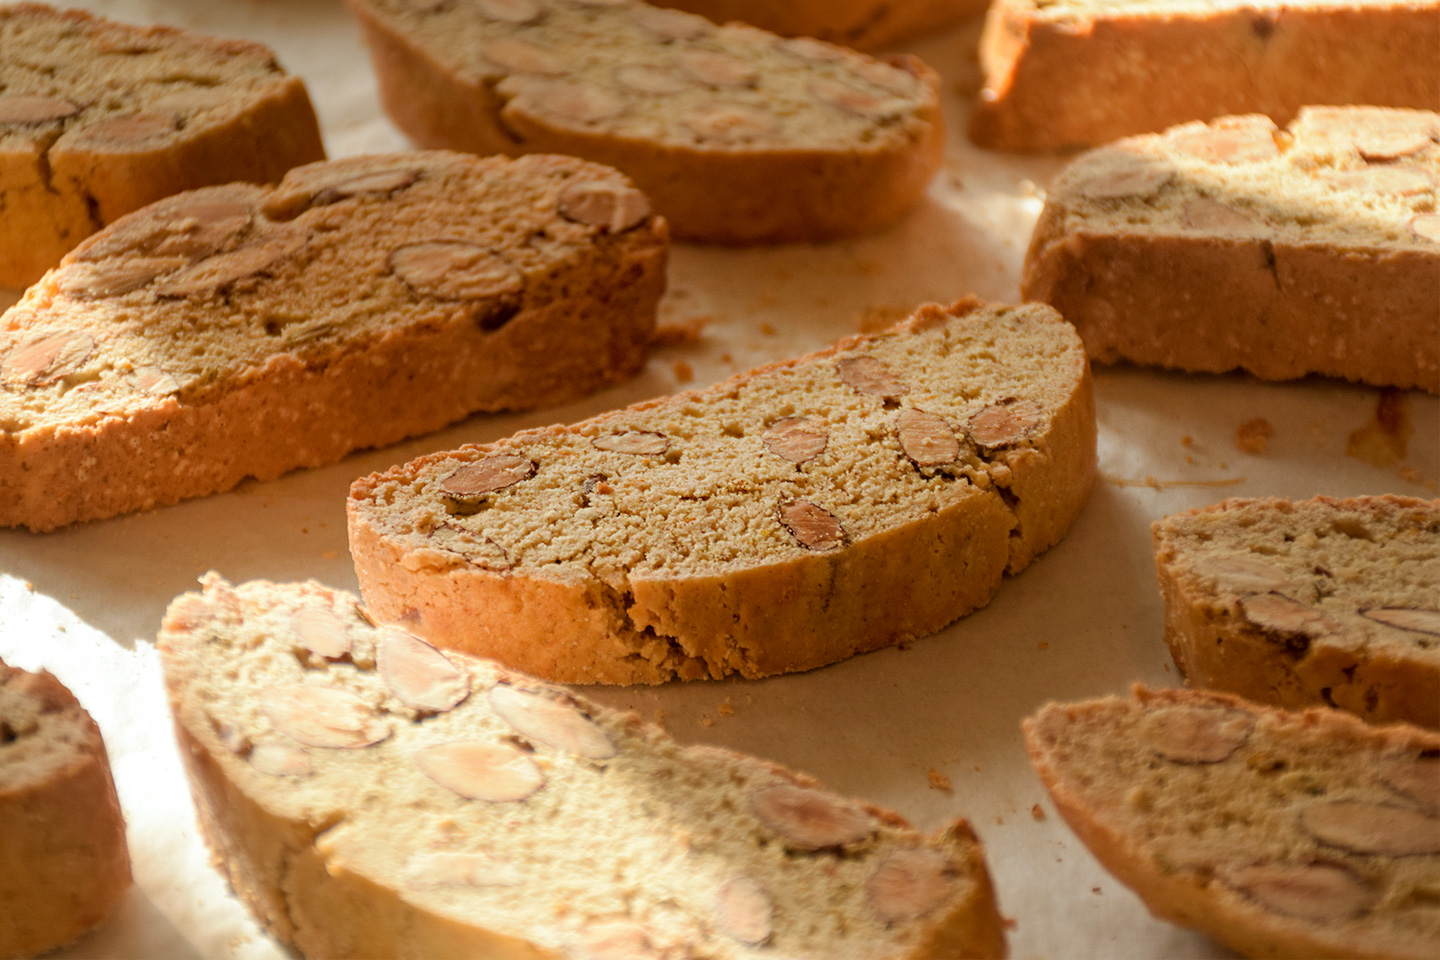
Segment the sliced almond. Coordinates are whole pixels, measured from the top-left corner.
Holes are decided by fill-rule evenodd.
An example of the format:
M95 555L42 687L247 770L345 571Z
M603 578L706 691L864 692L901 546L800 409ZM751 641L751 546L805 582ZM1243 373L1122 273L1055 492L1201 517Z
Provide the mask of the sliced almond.
M1305 831L1322 843L1359 854L1377 854L1391 857L1440 854L1440 819L1412 808L1382 803L1343 800L1313 803L1301 810L1300 821Z
M1168 138L1173 146L1181 152L1211 163L1249 163L1276 159L1281 154L1274 138L1275 126L1266 118L1245 118L1172 134Z
M879 828L872 816L831 794L818 790L790 785L776 785L751 794L749 802L750 811L762 824L785 840L789 846L803 850L814 850L839 846L868 838Z
M905 408L897 415L895 426L897 437L904 453L917 467L934 467L955 462L959 457L960 443L949 423L943 417L913 408Z
M218 291L236 282L262 274L275 265L295 255L305 246L307 238L302 232L286 232L268 237L261 241L232 251L211 256L158 282L153 289L157 295L175 297L199 296Z
M1140 742L1164 758L1175 762L1189 764L1205 764L1222 762L1230 757L1249 739L1255 724L1254 715L1224 706L1200 706L1179 704L1157 707L1146 711L1138 730Z
M908 392L908 388L894 376L885 364L870 355L858 355L842 358L835 363L840 379L857 392L883 399L895 399Z
M1196 576L1213 582L1213 588L1219 590L1260 593L1272 591L1287 584L1288 580L1280 569L1273 563L1248 555L1220 555L1202 557L1191 564L1191 570Z
M339 659L349 654L352 644L352 638L346 624L331 610L320 607L306 607L292 612L289 624L302 645L314 655L331 660Z
M1115 161L1105 165L1089 176L1080 184L1079 191L1088 198L1100 200L1133 198L1142 199L1153 196L1174 179L1177 174L1172 167L1156 159L1122 152L1112 149L1109 154L1116 157Z
M309 755L301 749L281 743L263 743L255 746L251 751L248 758L251 765L257 772L271 776L283 776L304 777L313 773L313 764Z
M577 949L578 960L665 960L665 956L654 944L647 929L640 924L628 920L596 923L589 926L582 932Z
M496 713L525 738L589 759L606 759L615 755L616 749L612 741L600 726L582 712L577 705L558 693L553 696L537 691L523 691L507 684L498 684L490 690L489 700Z
M618 68L615 74L616 81L627 89L641 93L661 95L672 95L692 88L692 82L669 68L646 64L630 64Z
M1281 594L1271 592L1244 597L1239 600L1239 608L1245 620L1261 630L1275 635L1285 641L1289 647L1303 650L1311 639L1334 633L1340 629L1339 624L1310 607Z
M80 111L80 106L64 98L17 94L0 95L0 124L29 124L46 122L63 119L74 115Z
M545 10L537 0L472 0L474 7L482 17L495 21L516 24L529 24L540 20Z
M316 202L322 204L368 194L389 195L414 184L419 178L419 170L408 169L382 170L359 174L327 185L316 193Z
M742 87L750 85L757 79L758 73L749 63L731 55L707 50L693 49L684 51L677 55L676 62L684 72L701 84L717 89Z
M453 472L438 485L443 493L458 498L474 498L509 487L534 475L537 468L535 461L516 455L500 454L486 457L462 467Z
M1398 628L1406 630L1440 636L1440 610L1396 607L1385 607L1366 610L1361 612L1366 618Z
M527 84L523 89L523 95L515 97L507 109L520 110L568 123L587 125L618 117L627 111L627 103L622 97L603 87L566 81Z
M776 421L762 434L762 440L769 452L795 464L803 464L824 452L828 443L828 437L825 431L808 417L788 417Z
M911 61L903 56L898 58L891 58L894 63L875 60L852 64L852 69L863 78L899 97L910 97L914 95L919 84L916 74L906 67Z
M444 713L465 700L470 691L470 676L435 647L399 628L386 627L376 646L377 671L386 686L400 701L417 710L429 713Z
M1440 810L1440 756L1392 756L1381 759L1378 763L1378 773L1382 781L1399 794L1435 810Z
M1418 237L1440 244L1440 214L1417 214L1409 220L1408 225L1411 232Z
M1182 209L1182 216L1185 224L1189 229L1226 232L1242 232L1251 230L1257 225L1255 220L1247 214L1231 206L1207 197L1198 197L1187 200Z
M614 233L620 233L641 223L650 215L651 207L645 195L637 190L615 181L597 180L580 180L568 183L560 192L557 199L557 211L569 220L590 225Z
M563 60L555 52L532 43L512 37L507 37L484 42L479 47L479 52L486 60L507 71L516 73L546 76L561 76L568 72Z
M1379 900L1379 893L1349 870L1339 865L1326 863L1292 864L1255 864L1235 871L1224 878L1226 884L1268 910L1284 915L1323 924L1354 917L1369 911Z
M440 785L468 799L499 803L524 800L541 788L545 779L540 769L528 755L512 745L482 741L457 741L423 748L415 753L415 760L421 771Z
M120 296L145 286L157 278L187 266L190 260L179 257L127 257L95 262L72 262L59 269L56 279L60 294L73 299L92 300Z
M77 260L93 262L126 254L139 254L149 258L183 258L191 260L212 254L251 223L254 213L254 205L244 200L202 196L196 197L182 196L159 202L121 219L77 249L74 254Z
M130 377L130 381L133 388L140 392L155 396L163 396L172 395L180 391L182 385L179 380L158 367L152 366L143 366L135 368Z
M519 886L525 879L523 873L514 863L500 860L487 854L468 852L427 852L411 855L405 866L405 883L411 889L428 889L445 886L492 887Z
M952 884L947 875L949 864L937 851L926 849L910 849L896 852L887 857L865 883L866 901L877 918L886 925L913 920L932 911L951 896Z
M269 688L260 694L261 708L278 730L300 743L308 746L332 748L356 748L368 746L388 738L392 731L388 722L376 716L371 706L354 694L341 689L315 686L294 686L283 688Z
M1302 137L1316 147L1338 151L1354 150L1367 160L1391 160L1415 154L1429 146L1440 132L1434 115L1422 112L1410 113L1328 108L1310 108L1305 115Z
M127 150L144 145L156 139L174 134L179 126L176 116L169 113L157 112L148 112L100 120L73 129L67 138L67 145L72 147L80 145L93 149L109 148Z
M78 371L94 352L94 340L89 334L79 331L57 331L39 335L19 344L8 352L0 363L0 381L7 385L36 387L55 383Z
M713 30L713 24L703 17L673 9L652 7L647 5L632 8L631 15L637 24L660 39L667 41L692 39L707 34Z
M1044 416L1042 409L1032 401L1008 399L984 408L971 417L968 426L969 435L979 446L990 449L1017 443L1029 435L1042 423Z
M395 248L389 256L390 269L413 290L423 295L452 300L469 300L515 294L523 289L524 283L520 272L500 254L474 244L461 241L436 240L405 245Z
M782 501L778 506L777 512L780 522L796 541L808 549L820 552L835 550L848 545L848 537L839 519L829 511L813 503L803 500Z
M1364 168L1323 172L1320 178L1334 188L1356 192L1403 196L1424 193L1433 189L1436 181L1432 175L1418 168L1401 166L1368 166Z
M876 96L847 83L829 78L815 78L808 83L807 90L813 98L853 115L870 118L883 116L896 112L897 105L903 108L904 104L892 98Z
M729 144L764 137L778 131L779 119L773 114L748 106L722 102L702 103L689 110L680 120L701 140L708 140Z
M833 44L809 37L795 37L779 40L775 46L803 59L815 62L831 62L842 59L845 55L843 49Z
M604 451L638 455L662 455L669 449L669 438L660 433L648 431L627 431L594 438L591 443L594 448Z
M726 935L744 944L757 946L768 940L773 932L773 900L763 885L748 875L740 875L730 879L720 888L716 902L716 927Z

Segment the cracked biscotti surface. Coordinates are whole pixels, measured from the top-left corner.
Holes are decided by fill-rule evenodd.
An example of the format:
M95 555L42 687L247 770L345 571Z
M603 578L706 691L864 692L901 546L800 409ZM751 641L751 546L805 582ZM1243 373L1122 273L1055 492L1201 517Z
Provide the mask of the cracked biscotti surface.
M61 12L36 4L16 4L0 9L0 253L0 286L22 288L34 282L90 233L148 203L184 190L231 181L275 182L290 168L324 158L316 119L301 79L285 74L268 48L252 42L211 38L163 26L133 27L74 11Z
M635 372L643 362L663 286L667 241L664 220L650 214L647 200L613 169L565 157L490 158L435 152L353 158L297 168L274 189L238 183L181 194L135 213L86 241L0 319L0 524L46 529L227 489L247 476L268 480L294 468L330 463L353 450L432 430L477 410L526 408L570 400Z
M351 549L364 597L381 618L400 621L438 644L486 655L541 676L570 682L647 683L732 675L756 677L811 668L936 631L991 599L1005 572L1016 573L1065 533L1087 497L1094 475L1095 425L1088 367L1073 329L1045 306L1002 307L967 301L948 309L930 305L888 332L848 339L820 353L747 372L708 389L645 403L568 426L556 426L429 456L355 482L349 503Z
M1031 759L1062 815L1101 863L1137 893L1155 915L1202 931L1250 957L1431 958L1440 939L1440 736L1409 725L1372 727L1345 713L1326 709L1286 712L1220 693L1135 688L1131 697L1048 705L1023 725Z
M653 960L764 958L944 958L1004 956L1004 939L980 845L963 820L926 839L893 813L827 793L809 778L766 762L712 747L677 745L658 729L487 661L436 650L396 626L373 627L355 597L311 583L282 586L258 581L233 587L211 573L202 594L185 594L172 604L158 640L167 687L204 834L235 891L276 938L310 957L428 956Z
M943 136L936 75L912 56L878 60L809 38L785 39L739 23L721 27L690 13L624 0L348 0L372 50L386 111L418 144L484 153L573 153L627 172L670 221L677 237L727 243L817 239L868 232L893 221L918 201L942 160Z
M1440 391L1440 116L1428 110L1305 108L1288 130L1278 130L1265 117L1245 116L1179 126L1162 135L1137 136L1083 155L1062 173L1049 193L1026 257L1021 288L1025 299L1049 302L1077 327L1094 361L1123 361L1203 372L1243 369L1263 379L1288 379L1316 373L1374 384Z
M0 663L0 906L0 957L32 957L71 942L103 921L132 884L125 828L100 730L67 689L48 672L30 673Z
M985 0L789 0L779 3L769 0L660 0L656 5L686 10L703 16L717 23L740 21L781 35L811 37L857 49L870 50L944 29L964 19L985 12Z
M1433 0L1249 0L1243 3L1217 3L1212 0L995 0L988 12L979 55L987 79L972 115L970 135L981 146L1011 150L1051 150L1095 145L1128 135L1162 130L1176 124L1233 114L1262 113L1284 125L1307 104L1364 104L1434 110L1440 107L1440 4Z
M1390 496L1344 499L1235 499L1162 519L1153 526L1156 561L1165 602L1166 638L1176 662L1192 685L1223 690L1291 709L1325 705L1345 709L1373 722L1406 721L1432 728L1440 727L1440 502Z

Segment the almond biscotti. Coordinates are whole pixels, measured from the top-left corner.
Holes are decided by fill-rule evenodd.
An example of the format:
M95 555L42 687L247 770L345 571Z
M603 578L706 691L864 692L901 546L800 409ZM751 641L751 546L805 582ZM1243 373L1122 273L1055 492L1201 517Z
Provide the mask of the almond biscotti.
M528 431L500 441L427 456L355 482L349 500L350 544L363 594L379 617L400 622L439 645L474 652L555 681L624 684L738 675L753 677L803 670L933 632L989 601L1006 572L1017 573L1064 535L1086 500L1095 472L1095 427L1089 370L1073 328L1044 306L1004 307L966 301L947 309L932 304L888 332L847 339L823 352L747 372L708 389L653 401L571 425Z
M385 109L398 126L420 145L485 153L571 153L616 167L631 176L681 238L727 243L811 240L870 232L896 219L917 202L942 161L943 135L936 74L910 56L878 60L809 38L786 40L740 23L719 27L699 16L629 0L476 0L462 4L424 0L347 0L362 25L375 62Z
M161 660L203 833L237 894L276 938L309 957L624 958L628 960L786 958L885 960L1005 956L1004 938L980 844L963 820L926 839L893 813L831 794L803 775L719 748L678 745L656 728L485 660L439 651L396 626L372 626L356 597L312 583L282 586L258 581L234 587L211 574L202 594L186 594L172 603L159 638Z
M1440 735L1411 726L1370 727L1351 715L1326 709L1289 713L1221 693L1135 688L1131 698L1048 705L1023 725L1031 760L1063 817L1106 868L1135 891L1157 917L1202 931L1250 957L1432 959L1440 939L1440 913L1434 904L1440 885Z
M0 663L0 958L33 957L72 942L104 920L129 890L131 877L124 822L99 728L67 689L48 672L30 673Z
M1308 104L1360 104L1440 110L1440 3L1435 0L1248 0L1222 3L1194 0L995 0L988 12L979 55L987 79L972 114L971 137L983 147L1027 151L1089 146L1186 122L1235 114L1260 113L1284 125Z
M348 452L432 430L475 411L535 407L575 398L635 372L642 365L664 283L667 231L641 194L612 169L566 157L490 158L435 152L355 158L297 168L274 189L238 183L181 194L131 215L88 240L0 319L0 523L39 530L164 504L229 488L247 476L268 480L294 468L334 462Z
M1286 132L1259 116L1183 125L1161 134L1131 138L1083 155L1062 173L1050 190L1026 257L1022 282L1024 298L1049 302L1077 327L1094 361L1122 361L1202 372L1243 369L1265 380L1289 379L1315 373L1380 385L1440 391L1440 133L1440 117L1430 111L1342 108L1306 108Z
M275 182L287 169L324 158L316 119L301 79L285 74L268 48L246 41L211 38L168 27L133 27L74 11L61 12L36 4L13 4L0 9L0 235L0 286L22 288L36 281L89 233L148 203L184 190L232 181Z
M1345 709L1373 722L1405 721L1432 728L1440 727L1440 502L1390 496L1345 499L1235 499L1162 519L1153 526L1156 560L1165 606L1166 639L1177 664L1192 686L1218 689L1290 709L1324 705Z
M871 50L942 30L985 11L987 0L788 0L778 3L773 0L658 0L654 5L687 10L717 23L739 21L785 36L811 37L861 50Z

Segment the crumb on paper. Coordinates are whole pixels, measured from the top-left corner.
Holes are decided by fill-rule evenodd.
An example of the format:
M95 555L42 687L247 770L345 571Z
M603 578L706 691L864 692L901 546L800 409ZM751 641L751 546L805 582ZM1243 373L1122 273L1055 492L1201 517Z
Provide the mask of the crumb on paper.
M857 326L861 333L872 333L887 329L910 316L912 310L908 307L901 307L890 305L870 305L863 308L860 313Z
M1092 894L1099 895L1103 892L1100 886L1096 886L1091 888Z
M931 767L928 771L927 775L930 788L947 793L951 792L952 786L950 778L941 773L935 768Z
M1006 930L1015 930L1018 926L1018 920L1012 917L1002 917L1002 924Z
M339 554L337 550L331 549L329 550L322 551L320 555L323 560L333 560L338 558Z
M1184 459L1187 464L1194 465L1195 461L1192 455L1186 454Z
M715 723L715 719L707 715L702 715L700 718L700 724L707 729L713 727Z
M1394 466L1404 460L1408 453L1408 441L1415 430L1409 414L1409 401L1406 392L1391 388L1380 390L1374 415L1368 423L1348 435L1345 455L1380 468Z
M694 372L692 367L687 363L683 361L678 361L673 364L672 370L676 381L683 384L692 382L694 378Z
M731 703L727 700L717 706L716 711L718 716L723 717L731 717L735 715L735 709Z
M1046 641L1039 641L1037 644L1037 649L1041 651L1047 650L1050 644Z
M1188 449L1194 446L1194 439L1189 435L1183 435L1180 441L1182 446Z
M34 585L32 581L26 580L24 583L24 588L29 592L34 592Z
M1267 452L1269 439L1275 434L1274 426L1266 419L1262 417L1258 417L1245 422L1237 428L1234 441L1236 448L1242 452L1258 455Z
M762 322L759 326L759 332L765 336L774 336L778 333L771 324L767 322Z
M659 324L651 335L651 345L655 348L692 345L699 342L707 325L715 321L715 317L708 315L697 315L678 322Z
M1032 818L1036 821L1042 821L1046 819L1045 813L1041 805L1037 803L1032 806L1031 811Z
M997 815L995 818L996 825L1004 825L1004 820L1003 816Z
M720 361L728 365L733 365L734 362L731 354L727 352L720 355Z

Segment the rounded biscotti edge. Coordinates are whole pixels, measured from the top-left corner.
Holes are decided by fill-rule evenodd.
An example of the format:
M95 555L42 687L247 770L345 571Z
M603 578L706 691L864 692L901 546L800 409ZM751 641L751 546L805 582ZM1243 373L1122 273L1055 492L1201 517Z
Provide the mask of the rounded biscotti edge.
M794 0L778 4L768 0L664 0L656 5L681 9L704 16L718 23L741 21L784 36L806 36L866 51L917 38L931 32L944 30L967 18L983 13L987 4L981 0Z
M124 824L100 730L67 689L48 672L28 673L0 663L0 903L0 957L34 956L72 942L106 919L132 884Z

